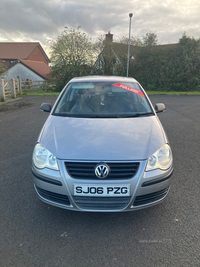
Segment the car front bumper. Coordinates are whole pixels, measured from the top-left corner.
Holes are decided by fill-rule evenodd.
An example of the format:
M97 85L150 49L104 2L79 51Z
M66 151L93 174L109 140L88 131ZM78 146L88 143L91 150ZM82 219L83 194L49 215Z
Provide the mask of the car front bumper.
M60 171L51 170L46 168L41 170L38 169L32 164L32 170L35 189L40 199L46 203L58 207L71 210L78 211L101 212L115 212L132 211L152 206L158 204L163 201L169 192L173 171L172 167L165 171L162 171L158 169L153 171L145 172L146 161L141 161L136 175L130 179L116 180L103 180L98 178L94 180L80 179L70 177L66 169L65 160L58 160L58 163ZM89 186L92 185L100 186L105 185L129 185L130 189L130 196L103 196L105 197L97 196L74 196L74 184L81 184Z

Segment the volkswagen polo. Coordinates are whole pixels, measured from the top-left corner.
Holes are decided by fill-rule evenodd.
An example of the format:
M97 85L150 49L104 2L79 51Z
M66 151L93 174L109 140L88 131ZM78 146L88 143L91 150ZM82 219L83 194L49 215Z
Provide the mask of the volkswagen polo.
M41 131L34 149L32 159L32 170L35 190L42 201L55 206L71 210L83 211L106 212L132 211L152 206L163 201L169 192L173 167L172 153L168 139L156 113L165 111L165 104L159 103L153 106L141 85L133 78L94 76L73 78L64 88L53 106L48 103L43 103L40 109L50 113Z

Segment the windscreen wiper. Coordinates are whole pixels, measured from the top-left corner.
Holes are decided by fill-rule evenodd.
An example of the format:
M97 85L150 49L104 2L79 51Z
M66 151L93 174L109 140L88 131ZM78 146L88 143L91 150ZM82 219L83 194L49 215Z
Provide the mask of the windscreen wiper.
M106 116L100 115L93 115L95 116L91 116L91 118L120 118L120 116L116 115L111 116L113 115L104 115Z
M139 117L151 115L156 115L152 112L149 112L145 113L136 113L132 115L125 116L125 118L134 117Z

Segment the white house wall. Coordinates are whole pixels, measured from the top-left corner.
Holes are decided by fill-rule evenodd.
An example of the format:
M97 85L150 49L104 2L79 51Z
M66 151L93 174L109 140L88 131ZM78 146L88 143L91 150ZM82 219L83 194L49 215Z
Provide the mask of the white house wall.
M13 78L16 79L17 79L17 76L20 76L22 81L26 81L27 79L33 81L44 81L44 79L32 71L28 68L23 65L24 64L18 63L12 67L7 71L7 75L3 78L6 80L9 80Z

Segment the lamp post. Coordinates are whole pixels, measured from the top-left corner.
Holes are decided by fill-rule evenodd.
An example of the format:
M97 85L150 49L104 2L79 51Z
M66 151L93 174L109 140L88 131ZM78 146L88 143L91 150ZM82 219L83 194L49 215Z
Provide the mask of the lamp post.
M129 13L130 20L129 29L129 36L128 47L128 51L127 66L127 76L128 78L129 68L129 61L130 47L130 41L131 27L131 19L133 15L132 13Z

